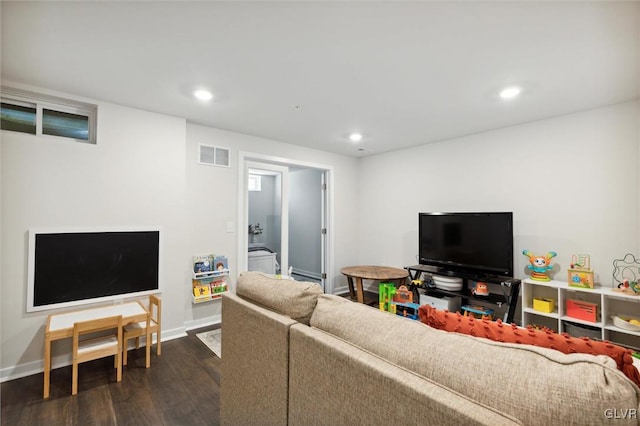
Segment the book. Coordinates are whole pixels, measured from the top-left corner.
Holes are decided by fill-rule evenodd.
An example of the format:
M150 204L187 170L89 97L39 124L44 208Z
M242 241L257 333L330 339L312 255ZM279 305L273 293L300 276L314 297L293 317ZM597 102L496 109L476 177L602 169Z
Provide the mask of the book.
M224 292L227 290L227 286L225 281L223 280L219 280L221 281L211 281L210 286L211 294L215 294Z
M212 254L204 254L200 255L194 256L193 261L194 266L193 267L193 273L199 273L214 271L213 264L215 256Z
M214 270L216 271L220 271L227 270L228 268L228 260L226 256L215 256L213 260Z
M208 285L199 285L193 287L194 296L198 297L207 296L211 294L210 286Z

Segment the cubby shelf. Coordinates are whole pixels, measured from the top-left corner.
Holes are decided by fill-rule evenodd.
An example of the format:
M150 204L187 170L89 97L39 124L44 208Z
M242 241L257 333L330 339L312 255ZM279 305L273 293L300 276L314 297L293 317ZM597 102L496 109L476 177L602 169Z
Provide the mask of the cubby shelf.
M524 326L532 324L545 326L557 332L566 332L571 325L588 326L591 332L597 334L593 337L603 340L607 340L620 345L636 349L640 347L640 332L625 329L615 326L612 318L617 315L640 316L640 296L618 292L609 287L596 287L592 289L569 286L567 282L555 280L547 282L524 279L522 283L522 322ZM597 321L588 321L567 315L566 301L570 299L596 304ZM548 313L533 309L533 298L553 299L555 303L554 311Z

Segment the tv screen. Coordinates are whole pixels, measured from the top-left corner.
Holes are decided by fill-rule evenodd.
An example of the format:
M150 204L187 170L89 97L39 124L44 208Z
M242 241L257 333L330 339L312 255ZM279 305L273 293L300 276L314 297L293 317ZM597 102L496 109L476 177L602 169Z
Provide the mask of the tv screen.
M79 232L52 232L30 231L29 236L28 294L27 311L35 311L114 299L125 296L136 296L159 291L160 233L158 229L152 230Z
M419 213L419 263L426 265L430 265L443 268L450 271L456 271L477 274L508 276L513 276L513 225L511 212L489 212L485 213Z

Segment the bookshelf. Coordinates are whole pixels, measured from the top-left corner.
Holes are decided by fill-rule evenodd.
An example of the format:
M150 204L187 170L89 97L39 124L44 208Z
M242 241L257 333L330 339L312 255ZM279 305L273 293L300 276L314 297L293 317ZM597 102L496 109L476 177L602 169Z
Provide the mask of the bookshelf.
M192 293L193 303L196 304L220 299L223 294L228 291L227 279L230 273L228 266L228 262L225 256L218 256L211 254L194 256L192 279Z

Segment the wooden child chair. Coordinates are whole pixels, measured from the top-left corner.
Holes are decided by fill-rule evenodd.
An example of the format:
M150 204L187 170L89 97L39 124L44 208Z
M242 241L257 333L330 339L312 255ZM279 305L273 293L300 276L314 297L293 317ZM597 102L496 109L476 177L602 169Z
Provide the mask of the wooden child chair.
M124 328L123 347L124 351L123 358L123 365L127 365L128 341L135 338L136 346L137 350L140 346L140 336L147 336L147 328L148 326L150 339L146 343L146 368L150 368L150 348L152 344L152 336L155 332L157 343L157 355L161 356L161 300L159 296L150 294L149 298L148 313L149 313L147 322L142 322L127 324Z
M73 329L73 353L72 376L72 395L76 395L78 388L78 364L88 361L106 357L114 354L114 363L117 370L116 376L119 383L122 378L121 361L123 336L122 315L105 318L76 322ZM113 330L113 334L81 340L79 337L106 330Z

